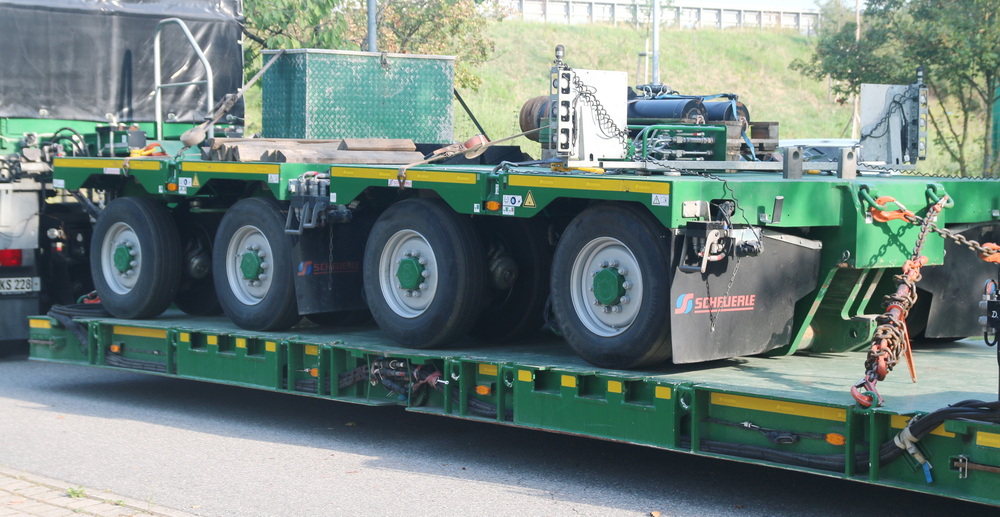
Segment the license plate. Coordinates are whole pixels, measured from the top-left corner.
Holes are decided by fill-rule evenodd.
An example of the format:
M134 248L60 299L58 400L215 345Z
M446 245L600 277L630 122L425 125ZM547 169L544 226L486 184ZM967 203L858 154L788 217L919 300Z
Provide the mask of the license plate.
M17 278L0 278L0 294L6 294L27 293L32 292L33 281L31 277L21 277Z

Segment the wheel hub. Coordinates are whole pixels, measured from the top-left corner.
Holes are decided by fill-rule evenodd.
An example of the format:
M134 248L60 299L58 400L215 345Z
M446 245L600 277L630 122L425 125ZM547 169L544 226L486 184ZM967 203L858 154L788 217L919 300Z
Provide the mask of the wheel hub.
M425 268L418 258L411 255L400 260L397 268L396 277L402 289L411 290L418 290L424 278L423 273Z
M123 241L115 247L113 254L113 263L116 270L122 275L133 268L133 260L132 258L135 254L129 244Z
M258 255L258 254L252 251L249 251L242 254L240 265L240 270L245 280L253 280L257 279L262 271L260 266L262 261Z
M624 276L615 268L608 267L600 270L594 275L593 284L593 293L598 302L605 306L616 305L626 293L624 286Z

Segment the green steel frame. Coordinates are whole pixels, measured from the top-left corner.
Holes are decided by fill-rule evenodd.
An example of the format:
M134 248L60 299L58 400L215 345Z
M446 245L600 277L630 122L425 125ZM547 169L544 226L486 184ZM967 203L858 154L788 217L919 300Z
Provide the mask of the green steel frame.
M846 391L861 369L864 353L844 353L771 359L763 357L742 358L691 366L668 366L644 372L595 369L572 354L562 342L540 338L530 343L488 348L473 344L447 351L403 349L375 330L355 327L338 331L307 326L280 333L258 333L239 329L223 319L169 313L156 320L85 319L86 344L52 318L41 316L30 319L32 359L146 372L369 405L399 405L413 411L586 436L739 461L750 462L1000 506L1000 425L948 419L918 443L918 448L932 465L932 484L909 454L885 463L879 461L879 445L893 438L910 418L964 399L995 400L997 383L994 375L963 376L960 385L954 384L953 371L977 371L992 361L993 350L976 341L917 349L917 363L932 366L921 370L921 382L913 385L899 375L886 385L892 392L891 406L861 410ZM448 387L423 397L399 395L372 381L372 365L392 360L408 371L418 368L439 372Z

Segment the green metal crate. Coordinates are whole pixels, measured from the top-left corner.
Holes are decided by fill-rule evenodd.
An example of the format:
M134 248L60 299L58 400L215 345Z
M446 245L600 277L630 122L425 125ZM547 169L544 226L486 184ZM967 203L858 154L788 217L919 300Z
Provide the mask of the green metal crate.
M453 133L453 93L454 57L392 54L307 49L287 50L263 79L263 101L262 116L263 136L270 138L404 138L423 143L451 143ZM265 51L266 60L278 51Z

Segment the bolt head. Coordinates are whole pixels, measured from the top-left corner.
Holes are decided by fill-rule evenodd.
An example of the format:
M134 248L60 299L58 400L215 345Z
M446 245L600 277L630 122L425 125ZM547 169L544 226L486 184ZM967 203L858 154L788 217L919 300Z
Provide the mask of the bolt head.
M266 274L262 273L259 275L258 276L258 280L262 280L260 281L266 280L267 276Z
M622 287L627 290L628 290L632 289L633 285L633 283L629 281L623 281L622 283Z
M412 297L417 298L419 298L420 297L422 293L418 290L414 290L413 292L412 290Z
M623 309L621 305L616 305L611 308L613 313L621 313Z
M602 309L603 313L607 314L611 312L611 307L609 306L603 306Z
M629 272L627 268L623 267L622 267L618 269L618 273L623 276L626 276L628 273Z
M412 257L417 258L419 258L421 254L422 253L418 250L413 250L412 253Z
M426 279L427 277L428 279L431 275L430 271L425 269L421 272L421 276Z
M625 295L627 296L622 296L619 301L620 301L621 304L626 304L630 303L631 300L629 296Z
M420 283L418 287L421 290L427 290L429 287L427 283Z
M610 262L606 260L604 260L600 263L600 267L605 268L609 267L610 266Z
M138 265L138 261L134 260L133 260L129 262L129 266L133 268L137 267Z
M616 267L619 265L619 261L617 260L611 260L609 265L611 266L609 267Z
M424 266L427 265L428 261L426 258L419 258L418 262L419 264ZM420 254L415 252L414 257L416 257Z
M134 256L133 257L137 255L137 251L135 249L131 249L130 247L129 252L130 256Z
M262 269L267 269L269 266L270 265L266 262L261 262L259 266Z
M266 257L267 254L266 251L260 251L257 253L258 257L262 259Z

